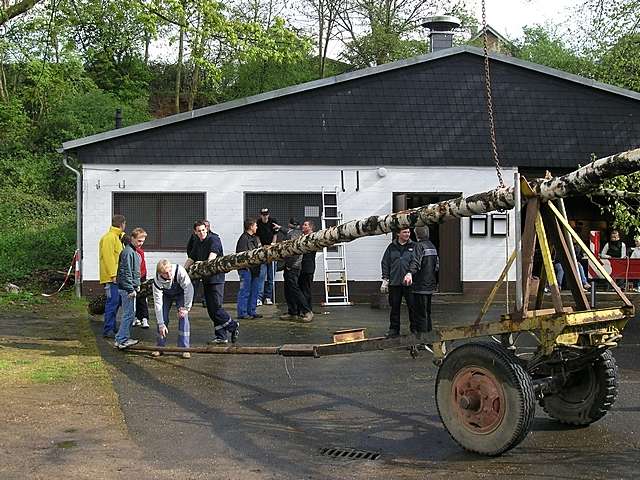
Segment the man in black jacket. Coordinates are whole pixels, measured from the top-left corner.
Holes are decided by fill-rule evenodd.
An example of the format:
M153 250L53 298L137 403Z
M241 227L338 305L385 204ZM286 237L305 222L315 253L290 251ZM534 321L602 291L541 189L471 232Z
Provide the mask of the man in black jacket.
M437 285L436 273L439 268L439 261L437 251L433 243L429 239L429 231L428 227L416 227L414 231L418 241L415 249L414 256L409 266L409 272L406 276L405 282L413 286L415 326L411 331L419 336L422 333L432 331L431 308L432 294L436 291Z
M308 306L312 309L312 295L311 291L316 265L316 252L303 254L302 259L301 270L298 281L298 284L300 288ZM313 221L309 220L305 220L302 225L302 234L305 235L312 233L315 229L315 225ZM303 314L303 312L299 312L299 314Z
M312 321L313 314L298 284L302 262L302 255L295 255L284 258L285 266L283 273L284 281L284 291L287 304L287 313L280 316L281 320L299 321L307 323ZM302 234L298 223L293 217L289 221L289 229L286 236L286 240L293 240L299 238Z
M228 340L227 335L231 333L231 341L235 343L238 336L238 324L223 307L225 273L218 273L202 279L207 311L210 318L214 324L214 332L215 336L209 343L226 344ZM198 237L183 267L188 270L190 266L196 262L212 260L223 255L223 247L219 236L213 232L209 232L203 221L197 221L194 225L194 234Z
M237 299L237 319L244 319L249 317L261 319L262 315L257 314L256 309L260 284L259 284L261 269L261 265L253 267L249 268L238 269L238 274L240 278L240 286ZM253 250L261 247L260 239L256 236L257 225L255 220L251 219L247 219L244 223L244 232L239 238L236 247L236 253Z
M411 332L416 330L414 314L414 296L410 284L405 283L410 264L414 256L415 244L410 238L410 229L399 230L397 238L387 247L381 262L382 274L382 284L380 289L381 293L388 293L390 308L390 324L387 336L392 338L400 335L400 310L403 296L408 307Z

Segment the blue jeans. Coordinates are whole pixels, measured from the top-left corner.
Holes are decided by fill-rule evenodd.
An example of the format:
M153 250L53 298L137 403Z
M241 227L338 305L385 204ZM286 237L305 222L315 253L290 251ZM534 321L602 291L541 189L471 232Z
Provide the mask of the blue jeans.
M273 300L273 284L275 265L272 261L271 263L264 264L261 266L261 270L260 277L264 279L260 285L258 298L263 302L267 298Z
M105 284L104 289L105 287L106 302L105 307L103 329L103 335L110 335L116 332L116 318L119 306L120 306L120 297L118 288L116 284L110 282Z
M119 290L122 308L122 316L121 323L115 338L116 343L119 344L123 343L130 338L130 329L135 317L135 305L136 297L129 297L129 293L124 290Z
M253 277L249 269L239 269L238 273L240 277L240 288L238 293L237 306L237 317L256 316L256 308L259 291L261 275Z
M168 295L163 292L163 308L162 312L164 324L168 329L169 321L169 314L172 303L175 303L177 309L184 307L184 293L177 295ZM185 314L184 318L180 318L178 314L178 330L177 347L190 347L190 324L188 314ZM161 337L158 331L157 340L157 346L166 346L167 337Z

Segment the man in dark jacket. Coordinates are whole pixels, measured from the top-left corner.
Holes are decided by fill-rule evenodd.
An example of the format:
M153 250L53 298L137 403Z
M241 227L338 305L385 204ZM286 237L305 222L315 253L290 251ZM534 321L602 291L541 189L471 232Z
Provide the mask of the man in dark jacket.
M302 255L294 255L285 258L285 265L283 274L284 278L284 291L288 309L287 313L280 316L280 320L287 320L307 322L311 322L313 318L313 314L298 284L302 263ZM302 234L299 224L294 218L289 219L289 229L286 236L286 240L293 240L299 238Z
M115 346L119 349L125 349L140 342L130 338L130 331L135 315L135 306L137 293L140 288L140 257L136 252L132 244L139 245L136 236L132 235L129 241L125 242L125 246L120 254L116 282L118 287L122 308L122 316L121 323L115 338ZM136 229L134 232L142 231L144 233L143 229Z
M259 216L257 220L257 234L263 246L270 245L276 243L278 233L280 232L281 228L276 219L270 216L270 212L268 208L262 208ZM275 266L274 262L270 262L261 266L261 276L262 282L259 293L258 306L263 304L268 305L272 305L274 300L273 297L273 286L275 271Z
M238 269L238 274L240 278L240 286L237 299L237 318L242 319L250 317L254 318L261 318L262 315L257 314L256 310L259 291L260 286L259 282L261 277L261 265L249 268ZM256 220L248 219L244 223L244 232L239 238L236 247L236 253L253 250L261 247L260 239L256 235L257 225Z
M436 291L437 285L436 273L439 268L439 261L437 251L433 243L429 239L429 231L428 227L416 227L414 230L417 241L414 256L409 266L409 272L404 282L413 286L414 306L414 313L415 321L411 331L418 336L425 332L432 331L431 310L432 294Z
M411 286L405 283L410 264L414 256L415 244L410 238L410 229L399 230L397 238L387 248L381 261L382 277L381 293L388 293L390 308L390 324L387 336L392 338L400 335L400 310L403 296L407 304L411 329L413 332L416 328L414 316L414 298Z
M298 281L299 286L308 306L312 311L312 295L311 291L316 265L316 252L311 252L302 255L301 270ZM305 235L312 233L315 229L315 225L313 221L309 220L305 220L302 225L302 234Z
M218 273L202 279L204 293L208 315L214 324L215 337L209 343L223 344L228 343L227 333L231 333L231 341L235 343L238 335L238 323L232 319L228 312L224 311L223 304L225 273ZM197 221L194 225L194 233L198 237L184 266L188 270L190 266L196 262L213 260L219 256L223 256L223 248L219 236L213 232L209 232L203 221Z

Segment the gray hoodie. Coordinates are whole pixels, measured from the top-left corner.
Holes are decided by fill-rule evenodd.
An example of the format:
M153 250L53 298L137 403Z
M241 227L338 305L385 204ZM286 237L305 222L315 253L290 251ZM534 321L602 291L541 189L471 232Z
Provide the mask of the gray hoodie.
M165 279L156 273L153 284L153 295L156 318L158 325L164 325L163 313L163 301L164 299L163 290L167 290L172 288L174 279L184 292L184 301L186 310L190 310L192 306L194 291L192 283L185 269L180 264L172 264L172 274L169 280Z

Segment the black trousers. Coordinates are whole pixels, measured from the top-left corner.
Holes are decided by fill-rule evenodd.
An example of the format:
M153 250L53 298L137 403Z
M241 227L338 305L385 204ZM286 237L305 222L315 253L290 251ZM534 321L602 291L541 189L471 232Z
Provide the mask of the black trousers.
M283 274L284 278L284 293L288 308L288 313L291 315L303 315L311 311L310 307L307 303L307 301L302 292L298 283L300 274L300 269L290 269L285 267Z
M414 311L416 332L428 332L432 330L431 310L432 298L432 294L426 294L414 293Z
M137 296L136 299L136 311L135 313L136 319L140 320L145 319L149 319L149 312L148 308L147 297L143 297ZM141 284L145 282L147 278L141 278Z
M306 305L312 310L312 296L311 292L314 273L309 273L301 272L298 280L298 284L303 295L306 301Z
M400 330L400 312L403 297L405 299L408 309L410 326L410 330L413 332L417 331L417 327L415 322L414 307L414 295L411 287L403 286L389 286L389 304L391 308L390 315L390 323L389 330L399 334Z
M217 334L219 330L225 329L229 324L231 317L227 311L223 309L224 283L215 284L203 283L204 296L206 301L206 306L209 317L214 324L214 328Z

